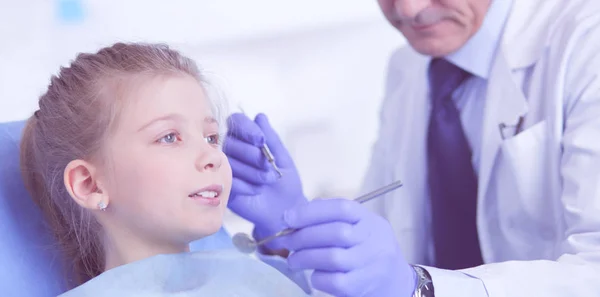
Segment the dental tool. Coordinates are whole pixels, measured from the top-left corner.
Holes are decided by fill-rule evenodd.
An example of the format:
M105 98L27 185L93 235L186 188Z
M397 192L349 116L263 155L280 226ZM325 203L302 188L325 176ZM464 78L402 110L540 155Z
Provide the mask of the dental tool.
M261 151L273 168L276 171L280 178L284 175L282 173L281 171L276 164L275 159L269 148L265 142L261 147ZM238 105L238 107L243 114L247 115L241 106Z
M240 252L249 254L256 251L257 247L271 241L275 239L292 233L298 229L288 228L273 235L265 238L257 242L255 239L251 238L248 234L244 233L237 233L232 237L232 241L234 245ZM361 204L383 195L399 188L403 185L401 181L396 181L381 188L356 198L353 200Z
M278 167L275 162L275 159L266 143L262 145L261 150L262 151L264 156L266 157L268 161L272 166L279 176L281 178L283 175L279 168Z

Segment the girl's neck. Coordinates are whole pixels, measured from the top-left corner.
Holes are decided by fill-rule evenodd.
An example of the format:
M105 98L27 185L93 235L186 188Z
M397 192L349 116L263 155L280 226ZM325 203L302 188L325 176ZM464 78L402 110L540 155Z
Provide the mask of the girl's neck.
M148 240L129 234L123 229L121 229L116 234L112 231L110 236L105 234L104 239L105 271L116 267L144 259L161 254L172 254L189 252L189 244L185 243L177 244L169 244L162 242Z

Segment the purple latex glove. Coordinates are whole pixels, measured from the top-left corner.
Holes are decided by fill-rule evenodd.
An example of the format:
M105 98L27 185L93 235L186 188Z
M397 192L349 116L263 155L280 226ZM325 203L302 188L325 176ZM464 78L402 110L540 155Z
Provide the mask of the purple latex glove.
M284 229L283 214L285 210L307 201L303 193L301 182L293 161L274 130L270 125L266 116L262 114L257 115L254 121L243 114L237 113L230 116L228 120L228 131L224 146L224 152L228 156L233 172L233 180L231 194L228 206L235 213L255 224L254 237L260 239L278 232ZM283 175L281 179L260 149L265 142L274 156L276 163ZM267 248L274 250L281 249L280 240L274 240L268 244Z
M347 199L317 199L286 211L284 218L289 227L300 229L283 238L283 245L292 252L288 259L289 268L296 270L315 270L311 278L314 288L336 296L411 297L416 285L416 275L412 267L406 262L396 241L394 233L388 221L370 211L358 203Z

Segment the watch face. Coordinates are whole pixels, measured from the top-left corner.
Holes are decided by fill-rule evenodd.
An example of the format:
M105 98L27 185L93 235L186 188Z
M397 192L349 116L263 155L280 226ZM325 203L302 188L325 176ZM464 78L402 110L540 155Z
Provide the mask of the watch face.
M434 297L434 290L432 281L431 277L427 271L423 268L418 266L413 266L418 278L418 283L417 288L415 292L415 297Z
M424 285L419 291L421 292L420 296L425 297L434 297L434 294L433 287L432 283L431 283Z

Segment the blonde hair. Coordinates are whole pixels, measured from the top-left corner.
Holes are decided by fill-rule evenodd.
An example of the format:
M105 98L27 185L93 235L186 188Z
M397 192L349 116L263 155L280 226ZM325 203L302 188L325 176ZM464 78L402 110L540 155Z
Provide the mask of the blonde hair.
M35 203L41 208L53 232L66 256L67 266L74 267L74 285L79 285L103 272L104 268L104 254L98 231L99 225L90 213L81 207L70 197L65 188L63 180L63 173L67 164L74 159L91 160L98 156L108 132L117 120L120 98L134 78L173 75L190 75L202 83L206 81L194 61L165 45L132 43L134 44L118 43L112 46L104 48L93 54L79 54L69 67L62 67L58 75L52 77L46 92L39 98L39 109L28 119L21 142L20 164L25 185Z

